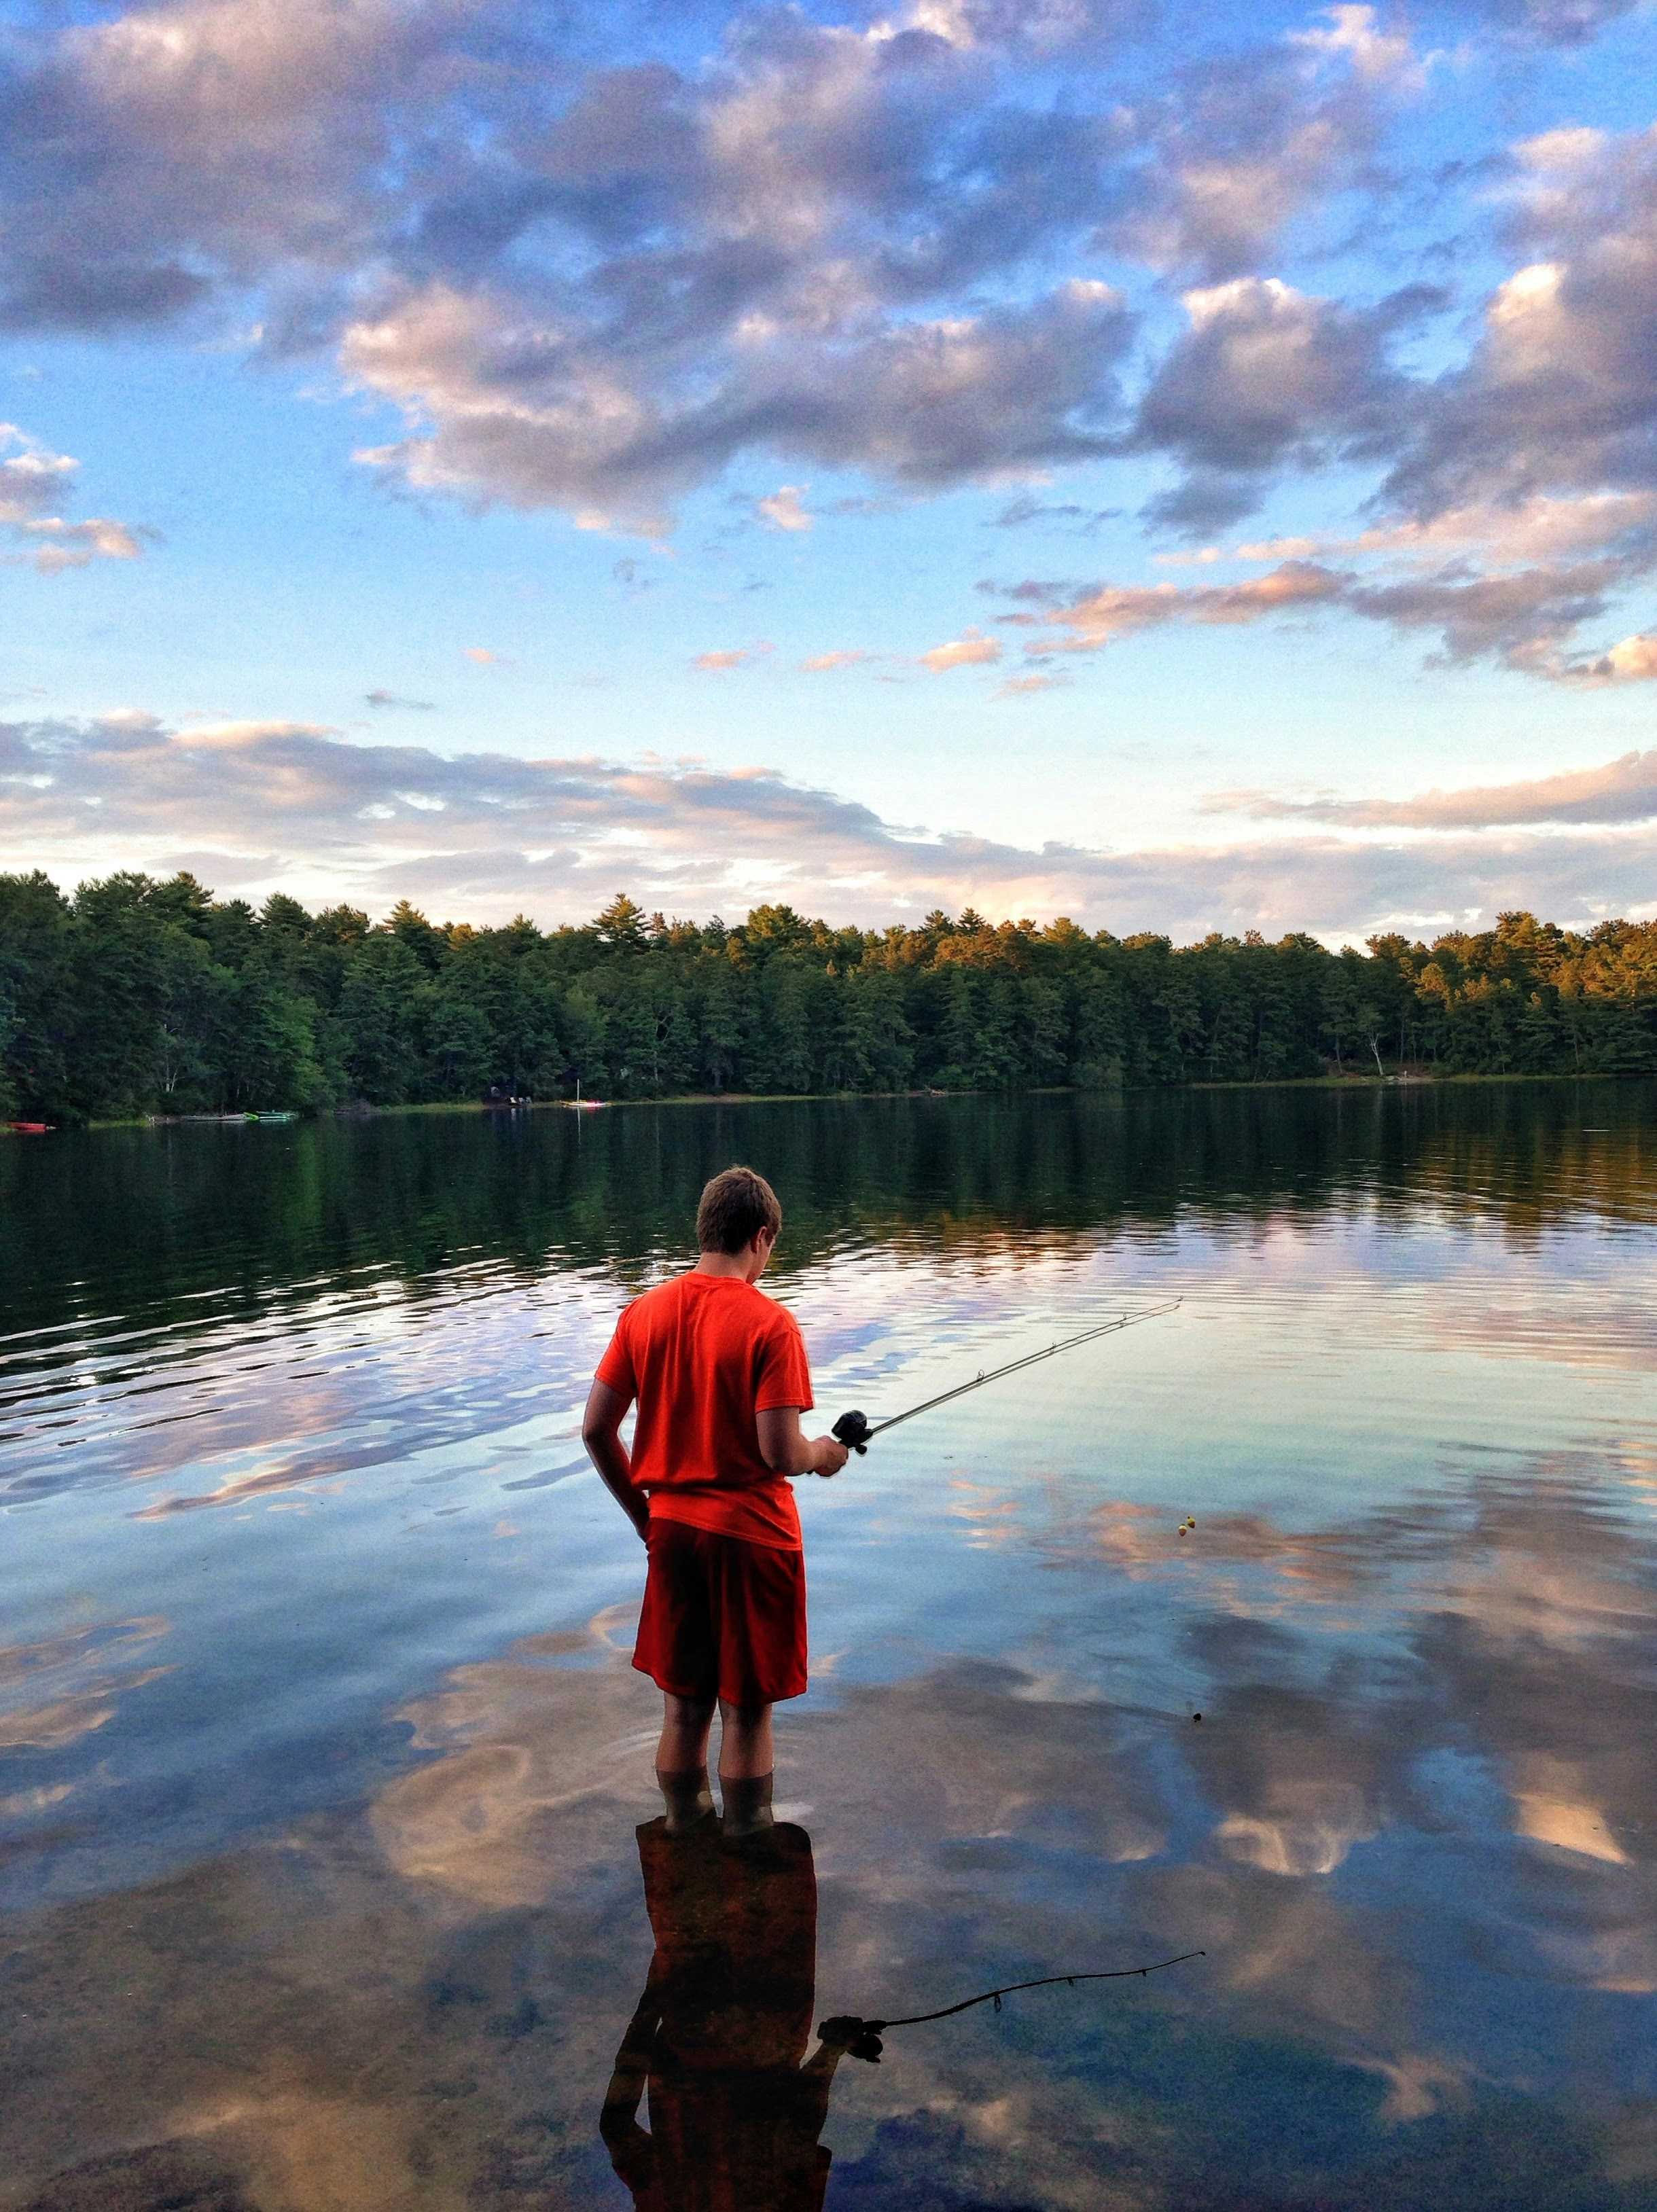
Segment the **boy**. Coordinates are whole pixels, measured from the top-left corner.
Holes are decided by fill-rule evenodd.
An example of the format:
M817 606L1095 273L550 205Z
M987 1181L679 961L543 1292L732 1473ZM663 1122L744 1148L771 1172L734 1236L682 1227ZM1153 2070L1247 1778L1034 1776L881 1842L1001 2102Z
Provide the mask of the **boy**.
M626 1309L596 1375L584 1417L583 1442L598 1471L646 1544L650 1559L634 1663L664 1691L665 1716L655 1765L671 1833L683 1833L713 1810L706 1754L715 1701L723 1723L719 1766L725 1837L737 1839L772 1826L773 1704L802 1694L807 1686L805 1594L801 1528L788 1477L839 1473L848 1454L832 1437L804 1437L799 1415L814 1405L804 1347L793 1316L756 1289L781 1227L781 1209L768 1183L751 1169L733 1166L707 1184L697 1211L698 1266L644 1294ZM619 1425L635 1397L640 1407L631 1455L620 1440Z

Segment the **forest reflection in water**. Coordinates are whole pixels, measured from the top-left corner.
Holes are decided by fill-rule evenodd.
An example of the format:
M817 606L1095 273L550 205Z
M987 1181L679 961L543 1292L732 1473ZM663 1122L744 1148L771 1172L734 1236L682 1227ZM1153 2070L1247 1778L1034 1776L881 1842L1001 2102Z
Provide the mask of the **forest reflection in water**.
M0 1449L10 1615L0 1660L0 2206L7 2212L626 2212L628 2203L788 2209L826 2175L826 2212L1117 2206L1139 2212L1649 2212L1657 2201L1657 1778L1645 1740L1657 1621L1652 1085L1322 1096L905 1102L541 1118L525 1130L461 1117L305 1130L105 1133L2 1156L34 1255L8 1231L9 1413ZM574 1409L621 1297L669 1263L702 1172L741 1152L774 1174L792 1209L784 1294L807 1329L823 1410L904 1404L1119 1300L1181 1291L1181 1315L910 1426L806 1496L815 1683L780 1729L776 1861L737 1862L709 1834L675 1861L652 1821L652 1691L627 1664L640 1575L632 1536L580 1468ZM995 1984L1205 1951L1162 1978L1047 1990L891 2036L879 2066L816 2059L822 2019L926 2011ZM737 2079L772 2073L773 2129Z
M762 1155L789 1197L789 1234L776 1264L786 1274L858 1245L949 1249L1057 1239L1118 1222L1150 1228L1193 1211L1220 1216L1375 1204L1384 1214L1405 1215L1428 1200L1492 1214L1516 1231L1587 1216L1649 1225L1657 1220L1657 1139L1648 1081L1253 1090L854 1100L719 1107L631 1107L597 1115L415 1114L367 1121L65 1133L50 1146L0 1146L0 1310L37 1331L106 1315L112 1297L129 1320L199 1322L201 1301L242 1310L270 1291L302 1302L323 1282L384 1271L413 1287L459 1266L499 1262L533 1278L549 1263L634 1269L678 1244L703 1180L734 1153Z

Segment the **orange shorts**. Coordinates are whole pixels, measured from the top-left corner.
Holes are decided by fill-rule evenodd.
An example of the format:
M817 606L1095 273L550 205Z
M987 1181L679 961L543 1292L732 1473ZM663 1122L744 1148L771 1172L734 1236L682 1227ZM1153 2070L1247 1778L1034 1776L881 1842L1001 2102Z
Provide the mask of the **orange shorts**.
M699 1699L717 1697L744 1707L771 1704L802 1695L808 1685L805 1584L803 1553L721 1534L673 1520L652 1518L649 1530L647 1579L633 1663L671 1694Z

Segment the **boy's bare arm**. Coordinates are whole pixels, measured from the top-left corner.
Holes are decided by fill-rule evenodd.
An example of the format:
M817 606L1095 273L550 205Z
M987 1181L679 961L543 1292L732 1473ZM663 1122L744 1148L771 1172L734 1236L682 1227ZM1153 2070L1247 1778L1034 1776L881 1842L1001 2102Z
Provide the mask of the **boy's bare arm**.
M831 1435L808 1439L801 1431L799 1409L789 1407L761 1411L756 1413L757 1438L762 1456L774 1471L791 1477L810 1474L832 1477L844 1468L849 1454Z
M583 1417L582 1442L603 1482L627 1514L642 1540L647 1537L649 1515L647 1500L633 1485L629 1456L619 1436L619 1427L632 1402L632 1399L595 1378Z

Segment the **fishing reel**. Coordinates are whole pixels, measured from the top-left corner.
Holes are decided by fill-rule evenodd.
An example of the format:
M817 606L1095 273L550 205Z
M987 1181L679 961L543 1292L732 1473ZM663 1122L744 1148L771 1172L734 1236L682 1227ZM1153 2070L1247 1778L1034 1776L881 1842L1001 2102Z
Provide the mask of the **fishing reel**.
M887 2025L883 2021L866 2021L857 2015L838 2015L823 2021L818 2027L818 2035L825 2044L841 2046L847 2053L871 2063L880 2063L883 2045L880 2031Z
M843 1413L834 1424L831 1433L836 1441L860 1455L865 1452L867 1443L872 1432L866 1417L861 1411L853 1410Z

